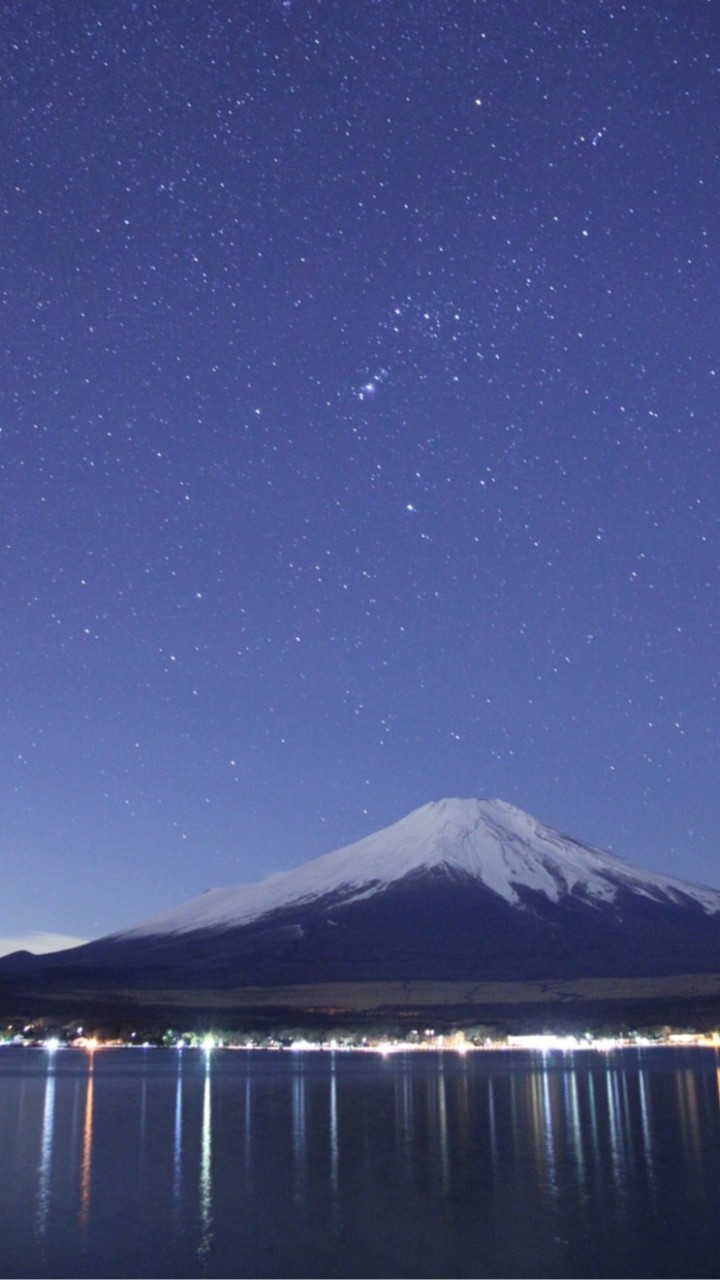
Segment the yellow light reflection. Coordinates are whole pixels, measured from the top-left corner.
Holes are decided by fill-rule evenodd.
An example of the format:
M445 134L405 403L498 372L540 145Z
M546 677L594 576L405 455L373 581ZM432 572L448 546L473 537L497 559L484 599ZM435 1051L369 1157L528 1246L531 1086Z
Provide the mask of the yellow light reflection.
M94 1058L91 1053L90 1059L85 1102L81 1175L81 1188L79 1221L81 1227L85 1232L89 1221L91 1190L91 1177L93 1130L94 1067Z

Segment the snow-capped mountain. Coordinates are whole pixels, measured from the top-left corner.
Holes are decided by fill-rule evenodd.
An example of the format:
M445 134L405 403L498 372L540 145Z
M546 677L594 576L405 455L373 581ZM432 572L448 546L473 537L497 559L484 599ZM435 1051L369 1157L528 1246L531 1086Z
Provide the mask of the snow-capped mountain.
M720 972L720 891L651 873L559 833L509 804L496 800L448 799L427 804L391 826L356 843L254 885L212 890L164 915L98 941L36 962L46 975L73 972L78 983L89 979L140 987L231 987L312 982L427 979L482 980Z
M382 893L408 876L439 873L469 877L513 906L524 909L523 890L539 893L554 904L570 894L588 904L612 904L623 889L656 902L696 904L706 913L720 912L720 892L641 870L612 855L564 836L502 800L445 799L424 805L391 826L293 870L272 876L256 884L211 890L171 911L118 935L126 938L248 925L276 913L330 899L337 905L355 903Z

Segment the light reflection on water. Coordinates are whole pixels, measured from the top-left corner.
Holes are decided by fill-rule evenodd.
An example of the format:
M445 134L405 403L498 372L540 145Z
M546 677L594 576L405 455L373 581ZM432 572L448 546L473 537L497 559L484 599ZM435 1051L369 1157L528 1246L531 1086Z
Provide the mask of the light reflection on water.
M87 1231L90 1213L91 1180L93 1136L94 1070L94 1053L90 1053L86 1085L82 1146L81 1180L79 1220L83 1234Z
M207 1259L212 1241L212 1144L211 1085L211 1050L204 1050L205 1072L203 1088L201 1143L198 1195L201 1229L200 1242L198 1248L198 1259L202 1263Z
M333 1049L331 1060L330 1089L330 1182L334 1207L337 1207L338 1187L339 1151L338 1128L337 1087L337 1076L336 1051Z
M304 1070L305 1054L295 1051L292 1055L292 1144L293 1166L293 1197L296 1204L302 1208L305 1197L306 1167L306 1103Z
M623 1138L622 1119L618 1097L618 1083L616 1070L608 1070L606 1077L606 1093L609 1123L610 1152L612 1163L612 1170L613 1182L618 1191L622 1191L622 1187L624 1172L624 1160L625 1150Z
M659 1050L610 1054L398 1054L389 1056L236 1051L43 1051L8 1049L0 1051L0 1275L258 1275L715 1275L720 1237L715 1206L720 1195L720 1063L713 1051Z
M175 1210L179 1211L181 1200L182 1169L183 1101L182 1091L183 1083L183 1051L178 1049L177 1064L177 1074L175 1090L175 1101L173 1143L173 1203Z
M46 1231L49 1199L50 1177L52 1162L56 1078L54 1066L54 1054L49 1054L48 1060L43 1109L41 1151L38 1180L36 1223L36 1233L39 1238L43 1237Z
M444 1066L444 1058L441 1054L437 1076L437 1121L438 1159L441 1175L441 1185L443 1193L447 1195L449 1191L450 1176L449 1167L448 1134L446 1087L446 1082Z

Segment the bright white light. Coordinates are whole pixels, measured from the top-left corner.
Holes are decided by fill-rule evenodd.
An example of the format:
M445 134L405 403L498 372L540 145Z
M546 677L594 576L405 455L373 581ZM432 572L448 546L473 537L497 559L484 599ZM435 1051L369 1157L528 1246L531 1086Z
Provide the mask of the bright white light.
M49 1052L53 1052L57 1051L60 1046L60 1040L54 1037L48 1038L45 1042L45 1049Z
M208 1034L203 1038L202 1047L205 1052L211 1052L216 1046L216 1041L213 1035Z
M543 1033L539 1034L517 1035L508 1035L508 1047L548 1052L553 1050L568 1051L576 1050L583 1047L583 1042L576 1036L554 1034L550 1033Z

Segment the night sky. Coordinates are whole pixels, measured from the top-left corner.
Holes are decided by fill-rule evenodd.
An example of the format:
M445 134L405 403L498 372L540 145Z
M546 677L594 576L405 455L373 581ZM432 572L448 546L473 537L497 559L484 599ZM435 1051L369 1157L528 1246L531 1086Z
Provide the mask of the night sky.
M2 7L2 370L0 404L2 746L1 935L48 930L86 938L139 921L213 886L255 880L361 837L442 795L500 797L571 833L654 869L720 886L718 389L720 14L710 0L77 0L6 0Z

